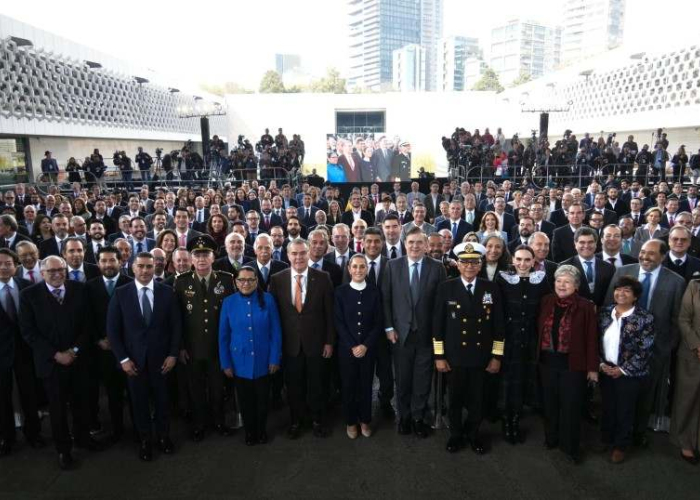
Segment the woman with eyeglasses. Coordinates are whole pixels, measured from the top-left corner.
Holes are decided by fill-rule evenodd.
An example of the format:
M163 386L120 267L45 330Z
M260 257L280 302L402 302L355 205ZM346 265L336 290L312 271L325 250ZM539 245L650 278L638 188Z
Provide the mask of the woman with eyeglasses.
M219 330L219 347L221 367L227 377L234 379L245 429L245 443L249 446L266 443L268 439L266 429L270 375L279 371L281 355L281 326L277 305L272 295L259 289L256 270L249 266L244 266L239 269L236 281L238 292L226 298L222 306Z

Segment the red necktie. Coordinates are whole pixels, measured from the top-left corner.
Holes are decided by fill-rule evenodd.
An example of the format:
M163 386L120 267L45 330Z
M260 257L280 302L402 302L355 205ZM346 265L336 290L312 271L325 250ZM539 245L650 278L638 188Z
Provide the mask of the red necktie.
M361 248L361 243L362 242L358 241L356 243L356 251L357 253L361 253L362 249Z
M33 270L29 270L28 273L30 282L35 283L35 279L33 274Z

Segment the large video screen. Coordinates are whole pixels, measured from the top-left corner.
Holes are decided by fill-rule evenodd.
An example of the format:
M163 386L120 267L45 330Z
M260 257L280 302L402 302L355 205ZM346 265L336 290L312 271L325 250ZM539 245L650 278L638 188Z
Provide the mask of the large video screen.
M327 164L326 179L332 183L376 182L407 181L412 178L411 169L411 145L408 139L397 136L392 136L381 134L327 134Z

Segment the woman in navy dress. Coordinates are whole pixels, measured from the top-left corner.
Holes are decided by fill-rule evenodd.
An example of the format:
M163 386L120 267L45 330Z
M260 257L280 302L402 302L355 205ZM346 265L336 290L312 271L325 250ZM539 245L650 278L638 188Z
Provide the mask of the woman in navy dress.
M244 423L246 444L251 446L257 443L263 444L267 442L266 425L270 375L279 370L281 354L281 325L277 306L273 296L258 288L256 269L249 266L242 266L239 270L236 282L239 292L226 298L222 306L219 331L219 347L221 367L228 378L235 378L235 383Z
M337 288L335 292L335 324L338 337L338 355L342 384L343 410L346 421L348 438L355 439L358 435L358 422L363 436L370 437L372 432L370 427L371 417L372 388L375 362L375 345L379 335L383 335L383 318L380 292L377 286L365 280L369 270L368 259L362 254L353 254L348 263L348 271L352 281Z

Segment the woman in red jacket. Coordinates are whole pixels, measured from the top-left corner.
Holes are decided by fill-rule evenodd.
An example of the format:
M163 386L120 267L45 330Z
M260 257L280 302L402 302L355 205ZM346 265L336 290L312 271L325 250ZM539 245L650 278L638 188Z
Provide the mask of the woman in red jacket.
M594 303L579 296L577 292L580 282L580 272L572 265L562 265L555 273L554 293L542 298L538 322L539 356L545 414L545 444L548 449L560 448L574 464L581 462L579 448L582 407L585 397L587 380L597 382L599 358L597 335L597 320Z

